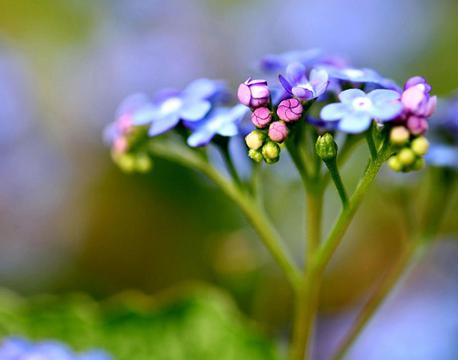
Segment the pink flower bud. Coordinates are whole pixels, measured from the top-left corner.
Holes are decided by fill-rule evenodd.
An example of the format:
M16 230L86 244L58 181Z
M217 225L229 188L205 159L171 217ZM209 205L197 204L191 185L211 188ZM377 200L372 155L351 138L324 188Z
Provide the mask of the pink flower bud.
M427 131L429 127L428 123L426 119L422 117L412 116L410 116L407 120L407 127L412 134L415 135L419 135L423 134Z
M269 138L273 141L281 143L286 140L289 131L286 125L283 121L275 121L270 125L268 133Z
M286 99L280 102L277 110L277 114L281 120L283 120L286 122L293 122L297 121L302 117L303 107L300 101L294 98L289 98L291 99Z
M270 90L266 80L253 80L250 78L243 83L239 86L237 95L240 102L241 103L252 108L256 108L261 107L268 105L270 98Z
M259 107L261 108L258 108L253 112L251 116L251 120L254 125L259 128L264 128L270 123L272 119L272 115L270 110L268 108L264 107Z

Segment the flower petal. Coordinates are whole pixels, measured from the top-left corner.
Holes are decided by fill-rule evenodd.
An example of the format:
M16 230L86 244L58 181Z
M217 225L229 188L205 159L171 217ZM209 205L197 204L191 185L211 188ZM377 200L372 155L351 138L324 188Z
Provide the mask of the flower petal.
M344 104L340 103L331 103L333 104L329 104L322 108L320 115L321 119L325 120L326 121L334 121L339 120L345 116L348 112L348 106Z
M178 124L180 119L178 113L173 113L161 118L157 120L152 122L151 126L148 132L150 136L156 136L164 133L172 129Z
M189 101L184 103L180 111L180 116L183 120L192 121L198 121L204 118L207 114L211 108L211 103L207 101Z
M206 126L200 128L194 132L188 137L187 142L189 146L194 147L198 147L206 145L209 143L216 133L210 129L209 130Z
M211 80L206 78L202 78L193 81L187 86L183 92L185 95L187 97L195 99L207 99L215 94L215 93L224 89L224 82L215 80Z
M383 121L387 121L392 120L399 116L403 110L403 104L399 101L390 101L392 102L387 102L376 104L369 110L371 116L376 119Z
M292 84L298 84L305 75L306 67L300 63L296 62L289 65L288 66L286 70L287 77Z
M148 124L159 119L161 116L160 108L151 104L148 104L137 110L132 114L132 123L135 125L143 125Z
M314 98L314 94L313 91L310 90L303 87L297 86L296 86L292 88L292 94L302 100L308 100Z
M279 80L284 89L290 94L292 94L292 86L289 82L284 76L280 75L278 76Z
M338 124L338 129L344 132L354 134L360 133L366 131L370 126L372 120L368 114L364 112L351 112L353 113L346 114L341 120Z
M359 97L366 97L366 95L363 90L357 89L349 89L342 92L338 95L339 100L343 103L346 104L351 104L353 100Z
M323 94L326 90L329 83L329 77L327 71L323 69L312 69L310 73L309 79L313 89L314 89L314 96L317 97Z
M381 89L377 89L372 91L367 95L375 105L387 102L390 102L395 101L400 99L401 95L397 92L392 90Z

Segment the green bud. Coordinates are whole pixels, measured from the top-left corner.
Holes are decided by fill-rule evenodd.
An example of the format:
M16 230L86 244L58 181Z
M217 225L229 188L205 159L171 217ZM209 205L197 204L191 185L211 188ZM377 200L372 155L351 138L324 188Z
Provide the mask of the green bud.
M410 132L403 126L397 126L393 128L392 129L390 133L390 141L393 145L397 145L399 146L403 145L407 143L410 137Z
M397 157L401 164L405 166L409 166L413 164L417 158L415 153L409 148L404 148L398 153Z
M121 154L123 155L119 155L116 159L116 161L119 167L125 172L129 173L133 172L136 168L136 159L133 155L129 154Z
M274 163L274 162L278 161L280 153L280 148L278 144L274 142L270 141L268 141L262 148L262 154L264 158L267 163Z
M263 160L263 156L261 152L262 151L251 149L248 152L248 156L253 160L258 163L259 163Z
M135 162L135 168L138 172L142 173L146 173L150 171L152 167L152 162L150 158L145 154L140 154L136 157Z
M328 161L333 159L337 156L337 152L338 148L331 133L326 133L323 135L319 136L316 142L315 147L317 155L324 161Z
M426 154L428 152L429 148L429 143L425 136L420 136L412 141L411 146L411 148L416 155L422 156Z
M247 145L250 149L256 150L260 149L263 145L265 141L266 137L266 134L260 130L254 130L245 137L245 141Z
M388 165L393 171L398 172L402 171L403 167L402 163L399 160L397 156L392 156L388 161Z
M419 170L423 169L425 166L425 160L422 158L417 158L413 165L412 166L412 170L418 171Z

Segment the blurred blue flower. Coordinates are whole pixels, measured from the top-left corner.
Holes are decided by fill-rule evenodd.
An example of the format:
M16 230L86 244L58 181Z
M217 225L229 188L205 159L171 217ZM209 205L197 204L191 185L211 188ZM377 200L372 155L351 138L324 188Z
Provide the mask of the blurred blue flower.
M458 93L448 99L439 101L438 111L433 116L430 120L430 134L431 146L429 151L425 158L428 163L434 166L454 168L454 169L458 169Z
M341 131L349 133L360 133L368 129L373 119L384 122L392 120L398 116L402 112L403 108L400 99L400 95L397 91L381 89L374 90L367 94L359 89L351 89L343 91L339 95L340 103L334 103L326 105L321 111L320 116L323 120L333 122L338 120L337 128Z
M80 360L111 360L112 358L107 353L98 350L77 354L71 351L65 344L53 341L46 341L38 343L32 343L24 339L12 337L10 338L6 338L0 345L0 359L3 360Z
M150 124L149 136L156 136L164 133L172 129L182 120L188 122L197 122L205 118L212 108L212 104L225 96L227 92L223 82L206 79L199 79L194 81L190 84L182 91L166 90L157 95L156 101L146 104L132 116L134 125L143 125Z
M339 57L326 55L321 49L310 49L303 51L292 51L279 54L269 54L262 58L260 62L260 67L262 71L269 72L284 71L290 64L299 63L308 68L310 68L319 65L325 65L325 64L337 66L346 66L346 61Z
M324 93L329 83L328 74L325 69L312 69L307 79L305 66L299 63L289 64L286 70L286 77L279 75L279 79L284 89L292 96L294 96L303 101L311 100L318 97Z
M241 104L239 104L233 107L219 107L214 110L204 119L198 122L185 122L186 126L192 130L192 134L187 141L190 146L195 147L207 145L215 135L219 135L227 137L231 137L243 132L243 126L244 128L243 120L249 112L249 108Z

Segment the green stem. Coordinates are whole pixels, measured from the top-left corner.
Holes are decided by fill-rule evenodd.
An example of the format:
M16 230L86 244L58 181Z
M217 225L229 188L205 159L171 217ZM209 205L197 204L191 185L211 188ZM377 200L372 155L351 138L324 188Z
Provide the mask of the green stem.
M232 178L237 185L237 186L241 187L243 184L241 179L229 153L228 145L225 145L227 146L221 148L221 152L223 156L226 166Z
M368 145L372 160L374 160L376 159L378 155L376 146L374 140L373 136L372 125L371 126L366 132L366 140L368 144Z
M376 159L370 161L363 176L349 201L347 206L343 208L334 226L329 234L327 239L321 247L318 252L316 259L318 270L322 271L327 264L334 253L347 229L357 210L369 188L375 179L381 167L388 157L389 153L389 148L387 143L384 143L378 154Z
M340 197L344 208L348 206L348 197L343 183L338 169L337 163L335 158L333 159L325 162L330 174L333 181Z
M184 166L201 171L215 183L232 200L236 203L248 219L275 260L283 270L293 289L297 289L300 282L300 273L293 259L287 250L279 234L273 226L264 210L259 207L255 199L243 192L225 177L220 174L217 170L201 157L184 147L174 145L162 144L158 142L150 144L150 151L155 155L179 163Z

